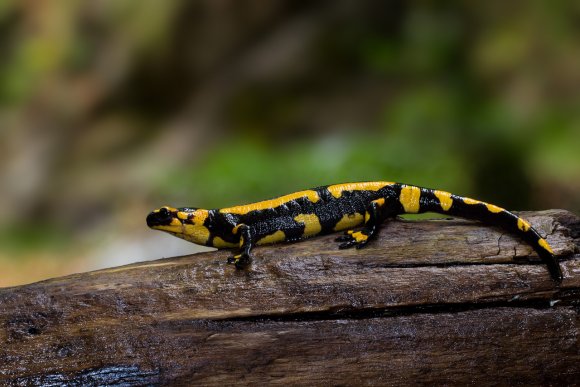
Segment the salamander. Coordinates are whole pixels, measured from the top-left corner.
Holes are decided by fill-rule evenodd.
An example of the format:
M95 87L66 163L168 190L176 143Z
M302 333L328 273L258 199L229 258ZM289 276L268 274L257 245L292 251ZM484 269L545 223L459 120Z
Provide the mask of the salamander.
M433 212L479 221L499 227L519 236L532 247L546 265L553 280L560 283L562 276L560 267L549 244L527 221L507 210L492 204L438 190L391 182L379 181L335 184L300 191L268 200L219 209L206 209L189 207L177 208L165 206L151 212L146 219L148 226L194 243L221 249L238 249L237 253L227 260L238 268L244 268L250 261L252 248L257 245L296 241L314 236L345 231L337 240L341 249L353 247L362 248L375 237L383 221L401 214L410 214Z

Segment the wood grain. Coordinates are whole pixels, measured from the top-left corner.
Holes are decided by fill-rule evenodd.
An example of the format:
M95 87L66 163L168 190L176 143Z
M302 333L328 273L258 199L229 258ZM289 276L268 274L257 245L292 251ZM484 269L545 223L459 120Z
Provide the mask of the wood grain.
M565 280L558 286L552 282L546 269L529 246L503 231L464 220L392 221L384 226L377 241L362 250L338 250L331 235L293 244L260 247L254 250L255 259L249 269L241 272L226 264L227 250L158 260L59 278L19 287L0 289L0 384L26 385L93 384L266 384L349 385L357 384L394 385L425 384L576 384L580 379L579 313L580 307L580 218L563 210L521 213L546 238L560 258Z

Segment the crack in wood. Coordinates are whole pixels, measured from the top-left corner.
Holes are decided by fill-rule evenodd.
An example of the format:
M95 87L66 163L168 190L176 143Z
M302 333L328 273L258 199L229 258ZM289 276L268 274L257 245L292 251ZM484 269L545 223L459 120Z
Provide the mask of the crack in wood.
M532 298L523 300L518 297L506 301L502 300L448 304L427 304L414 306L379 308L373 308L351 309L347 307L328 312L320 311L292 312L281 314L260 314L248 316L217 319L212 321L234 322L236 321L253 322L276 321L323 321L327 320L385 318L421 314L451 314L469 311L502 308L519 308L543 310L553 308L556 301L561 307L574 305L566 299L578 296L580 288L567 289L566 293L556 291L550 299L538 299ZM534 296L532 292L519 295Z

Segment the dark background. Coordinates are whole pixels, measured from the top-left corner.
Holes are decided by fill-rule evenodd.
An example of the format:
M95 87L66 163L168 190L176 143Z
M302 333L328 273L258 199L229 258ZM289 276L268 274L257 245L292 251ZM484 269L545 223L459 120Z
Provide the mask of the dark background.
M455 1L242 1L236 0L172 1L140 0L72 2L3 1L0 10L0 286L24 283L63 274L195 251L197 246L147 229L143 218L150 210L165 204L176 206L221 207L266 198L318 185L347 181L388 180L438 188L488 201L513 210L563 208L580 212L580 6L577 2L497 1L472 3Z

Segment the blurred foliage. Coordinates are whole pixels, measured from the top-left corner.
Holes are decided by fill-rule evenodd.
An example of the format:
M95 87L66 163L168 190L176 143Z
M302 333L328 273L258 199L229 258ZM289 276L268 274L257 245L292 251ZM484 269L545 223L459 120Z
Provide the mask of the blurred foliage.
M151 258L194 249L184 242L153 238L143 223L146 212L161 205L217 207L258 200L304 188L343 181L389 180L439 188L489 201L515 210L557 207L580 212L580 23L580 6L573 2L490 2L474 4L459 2L306 1L210 0L164 2L152 1L56 2L1 2L0 12L0 266L12 268L11 277L0 284L18 283L77 270ZM51 263L50 270L28 273L36 255ZM19 268L18 261L27 261L26 269Z

